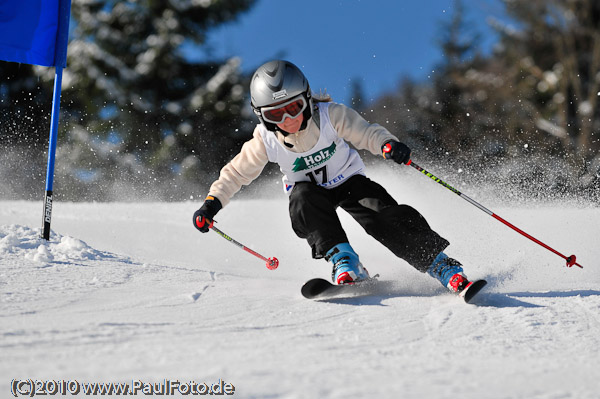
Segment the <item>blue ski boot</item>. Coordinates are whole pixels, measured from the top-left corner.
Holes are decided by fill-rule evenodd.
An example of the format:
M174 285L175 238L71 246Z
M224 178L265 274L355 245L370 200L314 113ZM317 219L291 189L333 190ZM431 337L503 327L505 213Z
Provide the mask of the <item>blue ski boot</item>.
M333 262L332 281L337 284L352 284L359 281L370 278L368 272L362 265L358 256L350 245L349 243L342 243L335 246L326 253L325 260Z
M451 291L460 295L463 291L472 284L464 275L462 265L456 259L449 258L445 253L441 252L435 259L427 271L428 274L437 279L446 287Z

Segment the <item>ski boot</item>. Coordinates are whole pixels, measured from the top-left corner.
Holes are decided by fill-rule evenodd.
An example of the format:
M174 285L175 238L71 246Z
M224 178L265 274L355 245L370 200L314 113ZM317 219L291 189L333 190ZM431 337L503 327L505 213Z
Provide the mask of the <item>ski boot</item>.
M441 252L435 259L427 271L428 274L437 279L446 287L451 291L459 295L469 287L473 283L469 281L463 272L463 269L461 263L454 259L448 257L445 253Z
M353 284L359 281L370 278L368 272L362 265L357 254L353 250L349 243L342 243L335 246L326 253L325 260L333 262L332 281L336 284Z

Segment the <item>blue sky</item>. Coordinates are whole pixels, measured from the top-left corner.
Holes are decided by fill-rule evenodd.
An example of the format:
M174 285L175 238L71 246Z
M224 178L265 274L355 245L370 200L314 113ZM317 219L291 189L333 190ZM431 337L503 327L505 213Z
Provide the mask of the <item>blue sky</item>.
M450 21L453 14L454 0L258 0L254 7L235 22L226 24L211 32L208 42L212 50L211 56L217 58L241 56L243 71L250 72L263 63L274 58L284 58L300 66L308 78L313 90L325 89L336 101L348 104L353 80L359 79L368 102L387 91L394 90L404 75L420 80L428 78L442 58L442 54L436 41L442 32L442 23ZM496 15L502 10L497 0L463 0L467 18L473 25L473 30L483 35L482 48L489 49L496 38L484 19L490 15Z

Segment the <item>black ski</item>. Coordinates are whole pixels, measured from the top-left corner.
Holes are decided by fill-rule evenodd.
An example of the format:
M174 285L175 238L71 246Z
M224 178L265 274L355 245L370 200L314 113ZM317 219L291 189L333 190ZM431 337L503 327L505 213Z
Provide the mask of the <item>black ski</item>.
M377 276L352 284L348 284L336 285L322 278L315 278L308 281L302 286L301 292L304 297L310 299L320 299L343 296L366 294L367 292L360 289L373 285Z
M459 294L464 300L468 304L476 294L487 284L487 280L474 280L471 285L464 290Z
M367 289L373 286L377 280L378 275L372 278L353 284L335 285L327 280L320 278L315 278L308 281L302 286L301 291L302 295L308 299L321 299L350 296L369 295L371 290ZM470 303L473 298L487 284L486 280L476 280L458 295L463 298L466 303Z

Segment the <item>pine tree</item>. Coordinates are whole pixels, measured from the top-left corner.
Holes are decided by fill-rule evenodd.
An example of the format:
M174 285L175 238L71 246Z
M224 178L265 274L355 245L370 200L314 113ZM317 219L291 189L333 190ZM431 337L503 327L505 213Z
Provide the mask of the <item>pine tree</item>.
M52 94L52 86L48 83L41 82L31 65L0 61L0 181L2 185L0 192L0 198L23 198L30 199L42 194L43 186L43 174L45 163L43 155L47 148L50 123L50 114Z
M349 101L350 106L358 112L361 113L365 112L366 105L363 87L360 79L356 78L351 81L351 92L350 96Z
M466 88L463 77L471 67L478 53L479 34L472 32L465 15L465 10L462 1L455 1L452 17L448 22L441 24L441 31L439 35L439 45L444 55L443 61L437 68L433 79L435 100L429 103L432 120L432 128L435 132L438 143L435 150L467 153L472 150L478 138L474 129L471 116L475 114L476 108L474 99Z
M172 186L188 181L201 183L239 147L244 138L244 107L246 87L236 59L197 62L191 54L203 51L209 29L235 19L250 8L254 0L189 1L185 0L160 1L150 0L72 0L72 30L63 85L63 112L61 121L69 137L61 137L62 148L58 152L69 161L57 164L57 173L72 183L127 179L152 191L160 184L169 181ZM46 71L45 78L52 79Z
M527 127L530 132L535 131L537 145L567 158L587 172L600 173L600 136L600 104L600 3L595 0L533 0L525 2L505 1L507 14L517 21L517 29L497 22L497 28L501 35L501 51L496 55L502 61L506 71L505 76L511 78L510 85L515 88L515 101L521 101L527 108L527 112L534 126Z
M48 118L36 118L37 115L49 114L51 97L51 87L41 84L31 65L0 61L0 124L2 128L2 134L0 134L0 145L6 148L14 146L35 148L42 145L48 136L48 131L43 130L49 126Z

